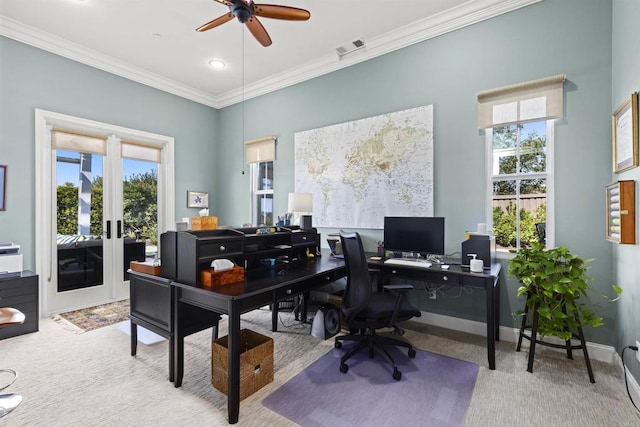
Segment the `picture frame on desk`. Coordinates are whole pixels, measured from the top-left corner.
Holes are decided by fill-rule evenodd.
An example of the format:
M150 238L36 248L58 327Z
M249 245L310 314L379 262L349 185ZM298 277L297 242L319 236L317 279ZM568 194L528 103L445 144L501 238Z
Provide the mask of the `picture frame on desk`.
M612 116L612 133L613 155L613 168L615 174L638 166L638 92L634 92L616 109Z
M209 196L207 192L187 191L187 208L208 208L208 196Z

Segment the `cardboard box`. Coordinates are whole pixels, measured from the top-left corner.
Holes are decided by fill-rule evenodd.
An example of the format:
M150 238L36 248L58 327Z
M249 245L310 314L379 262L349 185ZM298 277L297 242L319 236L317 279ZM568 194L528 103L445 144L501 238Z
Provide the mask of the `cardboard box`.
M273 339L248 329L241 329L240 334L240 399L242 400L254 393L267 384L273 381L273 368L274 364L273 347ZM212 342L212 358L211 362L212 372L212 383L215 388L224 393L228 394L228 335Z
M212 230L218 228L218 218L215 216L198 216L196 217L191 217L191 230Z
M161 276L161 265L153 265L153 261L146 261L142 262L136 261L130 261L130 269L134 271L156 276Z
M205 287L215 287L225 285L231 283L240 282L244 281L244 267L235 266L230 270L217 272L212 268L201 270L201 285Z

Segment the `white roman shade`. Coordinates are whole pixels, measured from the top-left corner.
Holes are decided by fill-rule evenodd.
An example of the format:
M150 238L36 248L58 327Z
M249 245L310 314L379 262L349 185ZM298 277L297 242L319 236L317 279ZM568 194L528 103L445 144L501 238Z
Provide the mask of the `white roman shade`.
M54 129L51 134L52 142L52 148L60 150L66 150L87 153L106 155L106 136L76 133L63 130L56 130Z
M536 120L557 119L563 117L563 84L566 78L564 74L554 76L484 91L477 94L478 104L478 128L483 129Z
M262 162L275 161L275 144L276 136L269 136L248 141L244 141L246 153L246 161L248 164Z
M122 141L121 146L121 157L157 163L161 163L161 147L134 141Z

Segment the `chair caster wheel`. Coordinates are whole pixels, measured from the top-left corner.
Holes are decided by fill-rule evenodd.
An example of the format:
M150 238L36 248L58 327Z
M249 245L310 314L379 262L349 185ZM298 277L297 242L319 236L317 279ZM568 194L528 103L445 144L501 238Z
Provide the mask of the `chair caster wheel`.
M402 375L402 374L399 370L395 369L392 375L393 379L396 379L394 380L399 381L401 379Z
M343 373L347 373L348 371L348 367L349 369L348 365L347 365L343 363L341 363L340 367L340 371Z
M340 341L336 341L334 342L334 346L337 350L338 349L342 348L342 342Z
M408 350L408 356L411 358L415 358L416 354L416 353L415 349L412 348Z

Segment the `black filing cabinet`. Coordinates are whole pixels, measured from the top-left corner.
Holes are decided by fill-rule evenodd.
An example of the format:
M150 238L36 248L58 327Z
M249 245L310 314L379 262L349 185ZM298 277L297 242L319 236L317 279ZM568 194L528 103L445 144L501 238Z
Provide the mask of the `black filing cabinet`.
M0 277L0 306L15 308L25 314L25 321L23 324L0 327L0 339L3 339L15 336L38 331L39 327L39 308L38 275L30 271L23 271L20 276L4 277Z

